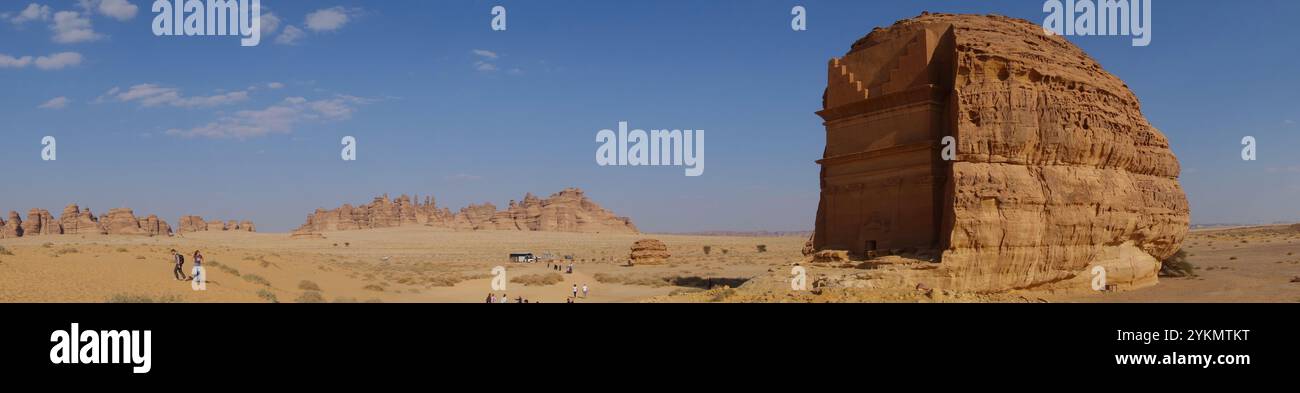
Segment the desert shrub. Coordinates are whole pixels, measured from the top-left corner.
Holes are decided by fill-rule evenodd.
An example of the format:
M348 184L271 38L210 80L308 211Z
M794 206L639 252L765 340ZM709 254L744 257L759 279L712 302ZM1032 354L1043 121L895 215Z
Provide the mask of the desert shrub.
M135 259L138 260L143 260L148 259L144 256L136 256Z
M227 274L234 275L232 276L240 277L241 275L240 271L236 268L219 263L215 261L210 261L208 264Z
M118 247L115 251L121 253L125 253L129 251L125 248Z
M1166 277L1191 277L1195 276L1195 266L1187 261L1187 252L1180 250L1173 255L1162 261L1161 268L1159 272L1159 276Z
M267 286L271 286L270 282L264 278L255 274L242 275L243 279L252 283Z
M380 292L384 292L385 288L379 285L374 284L370 284L365 286L364 285L363 289L368 290Z
M55 245L53 243L47 242L45 243L43 243L41 247L46 248L51 248Z
M552 272L553 273L539 274L532 274L514 277L510 279L510 282L522 284L526 286L547 286L556 284L563 281L563 277L561 274Z
M1228 259L1230 260L1236 260L1239 258L1235 256L1233 256Z
M310 290L305 292L295 299L295 303L323 303L324 299L319 291L312 291Z
M762 253L763 253L767 252L767 246L762 244L756 246L757 252Z
M451 287L464 280L464 276L458 275L437 275L439 276L427 277L425 280L426 284L437 287Z
M6 248L2 246L0 246L0 255L12 256L14 254Z
M306 291L321 291L320 287L315 283L311 281L306 280L302 280L298 285L298 289Z
M58 249L55 253L56 256L68 254L75 254L80 252L77 248L69 247Z
M105 301L108 303L173 303L180 302L180 298L176 296L172 295L163 296L156 298L146 295L125 294L119 293L111 296Z
M703 251L704 255L709 255L711 252L712 248L710 245L707 245L703 246Z
M277 296L272 292L267 289L263 288L257 292L257 296L272 303L279 303Z

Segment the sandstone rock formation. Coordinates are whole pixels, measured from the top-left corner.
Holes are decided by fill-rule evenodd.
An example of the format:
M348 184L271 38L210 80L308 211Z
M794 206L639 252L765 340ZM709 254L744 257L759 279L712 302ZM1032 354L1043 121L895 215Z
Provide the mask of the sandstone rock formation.
M150 215L143 219L139 220L139 228L147 234L151 236L170 236L173 232L171 226L164 220L160 219L155 215Z
M202 217L190 215L181 217L178 223L177 233L195 232L206 231L207 229L207 222Z
M59 219L63 234L104 234L104 231L95 215L89 209L81 210L77 204L69 204L63 211Z
M394 227L409 225L419 225L466 230L498 230L637 233L629 218L616 216L588 199L580 189L568 188L545 199L528 194L519 202L511 201L506 210L498 211L496 206L490 203L465 207L454 214L448 208L439 208L432 197L426 197L423 201L403 195L394 200L385 195L376 198L370 203L356 207L346 204L335 210L317 209L296 232L306 233Z
M77 204L68 204L57 221L47 210L35 208L29 210L27 220L23 222L17 212L11 212L8 220L0 220L0 238L6 238L51 235L77 235L100 234L123 235L164 236L171 234L171 227L163 220L154 215L138 220L131 209L112 209L107 214L97 217L88 209L81 209Z
M57 235L62 233L60 224L47 210L43 209L34 208L29 210L27 220L22 223L23 237L46 235Z
M116 208L110 210L108 213L100 217L99 221L105 232L111 235L148 235L150 234L141 228L139 220L134 215L133 210L126 208Z
M665 244L658 240L654 239L643 239L635 242L631 248L629 259L629 263L633 265L650 265L666 263L671 256Z
M813 245L818 250L846 250L858 255L926 249L943 251L932 287L987 291L1086 280L1092 266L1105 266L1110 283L1129 286L1153 285L1162 259L1175 253L1189 230L1189 206L1178 181L1180 167L1165 137L1143 117L1137 97L1120 80L1063 37L1048 35L1034 22L997 16L925 14L872 32L855 43L846 56L830 60L828 85L823 100L827 145L821 163L821 193ZM955 140L955 159L942 159L945 136Z
M180 233L186 233L210 231L232 231L255 232L255 227L252 221L245 220L241 221L235 220L205 220L202 216L188 215L179 218L177 231Z
M0 220L0 239L7 238L14 238L21 237L23 233L22 230L22 221L20 215L15 211L10 211L8 221Z

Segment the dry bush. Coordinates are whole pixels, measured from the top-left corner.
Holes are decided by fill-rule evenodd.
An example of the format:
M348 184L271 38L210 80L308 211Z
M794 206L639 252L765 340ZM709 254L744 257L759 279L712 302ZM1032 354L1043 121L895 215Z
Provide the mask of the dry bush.
M54 255L59 256L67 254L75 254L80 252L77 248L71 247L65 247L56 251Z
M267 286L271 286L270 282L264 278L255 274L242 275L243 279L252 283Z
M11 251L6 248L2 246L0 246L0 255L3 255L10 256L14 255Z
M368 290L380 292L384 292L385 288L379 285L374 284L370 284L363 287L363 289Z
M298 285L298 289L306 291L321 291L319 285L311 281L306 280L302 280Z
M1180 250L1173 255L1163 261L1158 275L1164 277L1195 277L1195 266L1187 261L1187 252Z
M756 247L758 253L763 253L767 252L767 246L762 244L758 245Z
M515 283L522 284L526 286L548 286L563 282L563 275L552 272L551 273L539 274L532 274L514 277L510 279L510 282Z
M295 300L296 303L322 303L325 301L324 298L319 291L306 291L299 296Z
M263 288L257 292L257 296L272 303L279 303L276 295L267 289Z

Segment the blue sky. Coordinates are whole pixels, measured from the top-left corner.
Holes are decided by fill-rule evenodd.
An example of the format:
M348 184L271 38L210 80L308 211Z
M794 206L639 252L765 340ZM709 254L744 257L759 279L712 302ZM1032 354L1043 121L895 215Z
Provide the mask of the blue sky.
M743 230L803 230L811 228L818 195L817 165L824 143L819 109L827 61L874 28L927 11L1000 14L1042 21L1042 1L313 1L263 0L264 12L279 22L258 47L241 47L236 37L154 37L150 0L33 0L0 3L0 184L0 210L47 208L55 214L72 201L101 214L114 207L133 207L138 215L157 214L173 223L182 215L255 220L264 231L291 231L315 208L362 203L381 193L431 194L451 209L486 200L501 205L528 192L546 195L569 186L583 187L593 199L650 231ZM1292 23L1300 16L1300 1L1155 1L1152 45L1133 48L1126 37L1070 37L1108 70L1126 81L1141 99L1145 115L1170 138L1183 167L1194 223L1300 221L1300 85L1300 43ZM685 177L681 167L599 167L594 159L596 132L621 121L640 128L703 129L707 131L705 176ZM790 31L790 8L800 3L808 9L808 32ZM340 139L347 134L358 138L358 162L339 160ZM1259 139L1259 160L1242 162L1240 139L1247 134ZM507 6L508 31L490 31L491 6ZM40 161L41 137L58 138L58 161Z

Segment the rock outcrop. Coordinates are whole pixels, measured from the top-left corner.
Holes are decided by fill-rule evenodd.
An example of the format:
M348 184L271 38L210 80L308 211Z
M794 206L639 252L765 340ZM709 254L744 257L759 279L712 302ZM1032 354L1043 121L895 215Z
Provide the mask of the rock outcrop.
M179 233L196 232L207 231L207 222L202 217L190 215L181 217L178 222L177 231Z
M95 215L89 209L81 210L79 206L75 204L70 204L65 208L60 216L59 221L62 229L62 233L71 235L78 234L104 234L104 231Z
M188 215L180 218L177 229L179 233L186 233L210 231L232 231L255 232L255 227L252 221L245 220L241 221L235 220L205 220L202 216Z
M25 237L47 235L55 235L62 234L62 230L59 222L47 210L43 209L34 208L29 210L27 220L22 222L23 236Z
M448 208L439 208L431 196L422 200L403 195L392 201L387 195L375 198L371 203L355 207L347 204L332 210L318 209L308 217L307 222L296 232L309 233L395 227L407 225L421 225L462 230L493 230L636 233L636 229L629 218L616 216L588 199L580 189L569 188L544 199L528 194L519 202L511 201L507 209L498 211L496 206L490 203L465 207L454 214Z
M7 238L14 238L21 237L23 234L22 222L21 217L16 211L10 211L8 221L0 220L0 239Z
M1178 250L1189 229L1189 205L1178 181L1180 168L1166 138L1143 117L1138 99L1129 88L1076 46L1032 22L998 16L927 14L875 30L854 44L847 55L830 61L828 86L823 99L827 143L821 170L822 188L813 246L818 250L843 250L862 256L926 249L943 251L931 287L984 291L1023 288L1058 282L1086 283L1093 266L1105 266L1109 283L1131 287L1155 284L1160 261ZM955 157L943 158L944 138L954 141Z
M105 233L112 235L148 235L150 233L141 228L139 220L134 215L133 210L126 208L110 209L108 213L100 217L99 221Z
M97 217L88 209L83 209L75 204L68 204L57 221L47 210L35 208L29 210L27 220L23 221L17 212L10 212L8 220L0 220L0 238L58 235L120 235L165 236L171 235L172 229L165 221L153 215L138 220L131 209L122 208L110 210L107 214Z
M658 240L654 239L643 239L635 242L631 248L629 259L629 263L633 265L653 265L666 263L671 256L665 244Z

